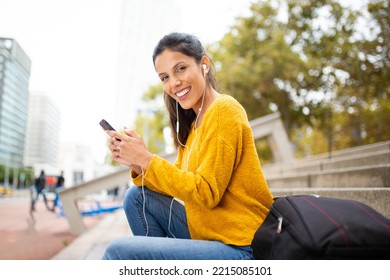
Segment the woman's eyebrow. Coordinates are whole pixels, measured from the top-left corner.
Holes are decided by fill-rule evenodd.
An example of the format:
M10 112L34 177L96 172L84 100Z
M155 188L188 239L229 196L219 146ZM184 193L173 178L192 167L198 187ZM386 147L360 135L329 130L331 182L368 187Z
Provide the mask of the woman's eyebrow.
M175 69L178 65L182 63L187 63L184 61L180 61L176 63L172 68L173 69ZM160 76L164 74L166 73L164 72L158 73L159 77Z

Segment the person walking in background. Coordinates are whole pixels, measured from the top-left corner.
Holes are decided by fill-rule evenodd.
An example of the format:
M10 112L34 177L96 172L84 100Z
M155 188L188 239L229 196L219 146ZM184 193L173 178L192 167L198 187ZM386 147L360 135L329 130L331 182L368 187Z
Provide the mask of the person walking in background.
M64 173L62 170L60 174L57 178L57 180L56 185L54 190L55 194L55 198L53 204L53 211L58 205L59 199L58 190L62 189L64 186L65 179L64 177Z
M31 211L31 212L35 211L35 204L38 199L40 194L43 196L44 201L46 208L50 211L54 211L48 205L48 203L45 191L46 191L46 176L44 170L41 170L39 177L35 179L34 189L35 187L34 193L32 198Z

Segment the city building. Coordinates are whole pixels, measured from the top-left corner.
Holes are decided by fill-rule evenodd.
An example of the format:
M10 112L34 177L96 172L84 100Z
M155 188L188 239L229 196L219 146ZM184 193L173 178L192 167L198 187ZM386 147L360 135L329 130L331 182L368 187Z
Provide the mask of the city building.
M64 171L65 183L65 187L71 187L78 184L94 179L115 171L116 168L110 165L104 164L100 164L95 161L90 145L77 144L75 143L65 142L61 144L60 151L59 165L61 166L61 170Z
M183 20L181 10L181 6L178 1L170 0L163 1L157 0L140 1L134 0L122 0L118 57L118 72L117 85L116 104L115 111L116 115L113 124L119 127L127 126L132 128L137 114L140 108L141 98L145 91L152 85L159 83L158 75L155 72L152 60L152 56L153 50L158 41L163 35L176 30Z
M24 51L14 39L8 38L0 38L0 164L4 164L7 168L18 168L23 165L25 141L29 95L29 82L31 67L31 61Z
M28 121L26 138L25 165L35 167L43 164L51 166L58 166L59 158L60 128L60 122L61 116L58 108L51 98L44 93L40 92L31 92L30 95L28 115Z

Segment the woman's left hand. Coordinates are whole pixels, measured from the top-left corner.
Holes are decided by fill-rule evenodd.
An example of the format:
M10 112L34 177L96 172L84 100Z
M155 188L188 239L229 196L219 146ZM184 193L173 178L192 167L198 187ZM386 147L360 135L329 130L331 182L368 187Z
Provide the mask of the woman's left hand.
M133 166L139 166L143 168L143 169L147 169L152 158L153 154L149 152L141 136L134 131L135 130L125 129L123 133L125 134L110 130L106 132L111 138L109 145L112 155L112 157L115 161L132 169Z

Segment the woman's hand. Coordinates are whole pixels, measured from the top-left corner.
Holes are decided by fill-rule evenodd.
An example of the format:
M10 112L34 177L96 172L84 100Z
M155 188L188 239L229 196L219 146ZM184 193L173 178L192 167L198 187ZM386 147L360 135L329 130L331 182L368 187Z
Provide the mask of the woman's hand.
M141 168L146 170L153 156L153 154L148 151L146 146L141 136L137 134L134 130L124 129L124 134L122 133L110 130L106 131L106 132L111 138L109 142L109 148L111 152L113 160L123 165L127 166L139 175L142 171Z

